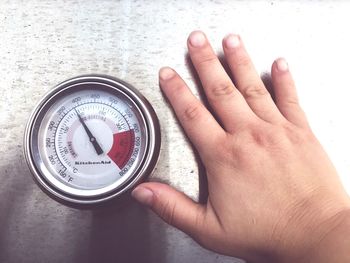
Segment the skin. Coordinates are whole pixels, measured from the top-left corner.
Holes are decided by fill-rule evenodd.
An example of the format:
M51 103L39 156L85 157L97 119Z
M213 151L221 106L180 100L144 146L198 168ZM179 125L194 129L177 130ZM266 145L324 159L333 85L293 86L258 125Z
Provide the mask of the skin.
M167 67L160 70L160 87L168 99L187 135L198 152L206 170L209 194L206 204L198 204L182 193L165 184L150 182L139 185L132 193L133 197L150 208L168 223L185 232L204 247L223 254L242 258L250 262L350 262L350 200L340 182L336 170L310 128L305 115L299 104L295 86L286 61L281 58L274 61L271 70L274 100L264 85L254 67L239 35L228 35L223 41L223 48L233 79L229 77L222 66L203 32L195 31L190 34L187 45L191 59L201 81L205 93L215 116L195 97L180 76L172 69Z

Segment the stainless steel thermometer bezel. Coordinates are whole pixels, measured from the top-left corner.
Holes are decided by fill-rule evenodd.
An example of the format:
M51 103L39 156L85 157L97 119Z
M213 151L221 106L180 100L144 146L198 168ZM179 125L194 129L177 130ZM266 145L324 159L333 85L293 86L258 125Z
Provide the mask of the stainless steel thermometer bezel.
M161 142L159 121L155 112L151 105L144 96L133 87L122 80L110 76L102 75L83 75L67 80L59 84L47 93L43 98L36 106L30 117L26 127L24 139L24 152L26 161L35 181L49 196L62 203L69 205L85 205L90 206L96 204L100 204L116 198L131 189L146 176L152 172L157 162L159 155ZM62 186L48 179L51 175L48 169L43 168L45 165L39 153L39 140L38 136L41 123L46 113L50 108L52 104L71 92L86 89L85 85L92 85L99 86L99 91L106 91L116 96L121 94L135 107L142 118L145 134L145 146L144 153L137 167L125 182L117 187L102 193L97 192L93 195L79 194L79 189L73 194L63 190Z

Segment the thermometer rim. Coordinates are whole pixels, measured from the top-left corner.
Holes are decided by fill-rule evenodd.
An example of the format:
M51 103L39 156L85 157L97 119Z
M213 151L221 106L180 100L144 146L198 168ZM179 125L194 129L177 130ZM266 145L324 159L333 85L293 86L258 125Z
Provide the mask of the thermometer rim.
M46 93L36 106L31 114L25 130L24 143L24 154L25 158L34 180L40 187L46 193L51 197L60 202L70 205L87 205L104 203L119 196L133 188L136 184L140 182L154 170L159 157L160 148L161 142L159 121L155 111L146 98L137 90L129 84L117 78L106 75L96 74L83 75L72 78L62 82ZM34 129L39 129L42 119L37 118L45 110L45 106L50 100L57 101L60 97L61 93L80 84L92 83L96 84L103 84L106 89L97 89L108 91L113 94L112 88L122 94L135 105L145 124L146 138L146 142L145 151L138 166L124 183L108 192L92 196L82 196L69 194L61 190L48 181L37 166L38 165L33 148L33 143ZM106 84L111 88L107 90Z

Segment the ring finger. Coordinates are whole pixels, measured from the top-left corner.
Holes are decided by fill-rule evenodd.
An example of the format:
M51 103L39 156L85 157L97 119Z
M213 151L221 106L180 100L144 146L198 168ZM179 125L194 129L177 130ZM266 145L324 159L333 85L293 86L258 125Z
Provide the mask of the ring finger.
M236 86L244 97L247 102L256 115L262 119L269 122L277 122L283 120L283 116L282 115L273 101L268 91L257 73L253 64L239 36L230 34L223 41L223 45L225 56L232 72Z

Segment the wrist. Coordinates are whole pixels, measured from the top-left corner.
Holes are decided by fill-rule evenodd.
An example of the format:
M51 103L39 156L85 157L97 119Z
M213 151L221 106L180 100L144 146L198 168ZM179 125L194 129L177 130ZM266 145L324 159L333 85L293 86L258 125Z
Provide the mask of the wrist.
M319 194L317 198L309 198L309 206L303 207L304 214L299 211L295 212L296 216L291 216L285 229L284 239L280 239L280 246L278 246L273 262L285 263L298 262L303 263L316 262L320 263L327 262L339 262L334 260L328 260L327 255L331 256L330 251L336 255L341 251L348 252L350 245L349 241L350 235L350 200L348 197L335 199L322 197ZM350 258L349 261L338 261L341 262L350 262Z
M305 254L299 262L305 263L310 262L326 263L331 262L335 263L350 262L350 208L346 208L330 219L330 222L328 222L328 229L321 237L309 250L307 254Z

